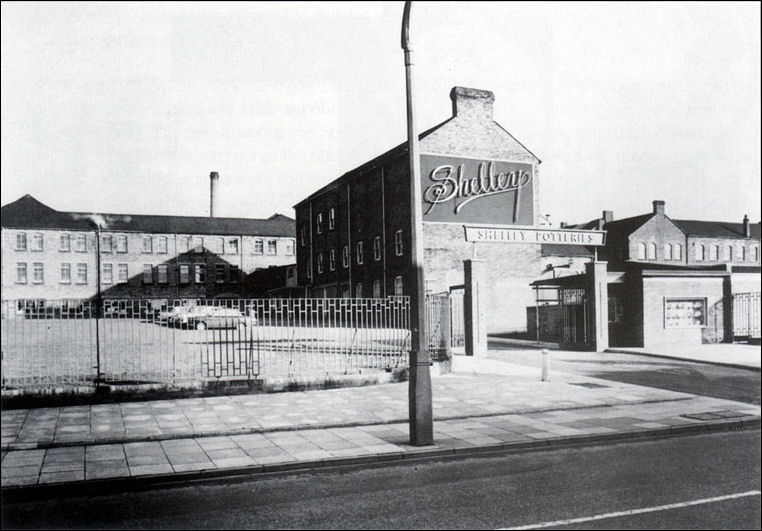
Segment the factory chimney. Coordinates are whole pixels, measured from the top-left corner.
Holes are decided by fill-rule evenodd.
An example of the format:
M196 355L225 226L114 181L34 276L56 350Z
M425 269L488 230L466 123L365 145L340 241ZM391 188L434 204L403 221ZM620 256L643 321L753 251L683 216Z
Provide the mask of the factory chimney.
M210 217L215 217L216 214L219 214L216 203L217 201L217 192L219 181L219 176L218 172L214 171L210 175Z

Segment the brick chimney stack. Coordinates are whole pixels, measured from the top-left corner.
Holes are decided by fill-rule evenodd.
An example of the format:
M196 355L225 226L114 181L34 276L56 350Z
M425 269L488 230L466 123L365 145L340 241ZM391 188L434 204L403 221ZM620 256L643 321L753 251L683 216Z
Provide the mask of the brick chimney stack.
M601 218L598 219L597 228L599 230L603 230L606 224L613 221L613 211L607 210L603 210Z
M665 215L665 202L662 200L654 200L653 203L653 212L654 214L658 214Z
M745 215L743 219L743 229L745 238L750 238L751 236L751 229L749 220L748 215Z
M451 89L450 96L452 102L453 116L461 116L468 115L484 119L492 120L493 116L493 106L495 98L491 91L456 86Z
M219 214L216 203L217 201L217 190L219 183L219 173L214 171L210 173L210 217L215 217L215 214Z

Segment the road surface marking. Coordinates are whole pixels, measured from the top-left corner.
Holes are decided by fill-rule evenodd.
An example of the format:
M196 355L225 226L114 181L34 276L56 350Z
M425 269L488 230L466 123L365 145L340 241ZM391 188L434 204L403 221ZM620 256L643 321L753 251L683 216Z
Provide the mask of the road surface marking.
M690 501L631 510L601 514L592 516L570 519L513 527L498 529L513 530L536 529L541 528L559 526L617 517L653 512L704 504L745 497L754 496L759 496L762 492L758 490L750 491Z

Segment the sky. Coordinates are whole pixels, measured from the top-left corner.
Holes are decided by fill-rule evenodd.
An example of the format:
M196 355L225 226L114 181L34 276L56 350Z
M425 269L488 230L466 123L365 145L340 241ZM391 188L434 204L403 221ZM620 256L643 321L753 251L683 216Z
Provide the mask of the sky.
M294 217L293 205L342 174L406 140L405 76L399 29L404 2L272 3L150 3L2 2L1 157L2 205L29 193L52 208L66 211L204 216L209 214L209 172L220 172L220 216L264 218L277 212ZM413 2L410 33L415 59L418 122L422 131L451 117L450 89L455 85L491 90L495 96L495 120L540 158L540 209L554 222L583 222L611 209L617 219L650 212L655 199L665 200L668 217L740 222L744 214L760 221L760 3L629 3Z

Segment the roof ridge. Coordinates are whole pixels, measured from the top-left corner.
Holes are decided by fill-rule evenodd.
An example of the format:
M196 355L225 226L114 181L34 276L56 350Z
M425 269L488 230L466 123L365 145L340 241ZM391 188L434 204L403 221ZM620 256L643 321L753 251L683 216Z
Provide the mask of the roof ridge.
M185 215L163 214L142 214L124 213L102 212L91 212L81 211L77 212L73 211L56 211L62 214L72 214L82 216L94 215L101 216L129 216L152 217L177 218L202 219L211 220L236 220L259 221L277 221L273 218L276 216L281 216L293 221L293 218L277 213L267 218L248 218L244 217L210 216L193 216Z

